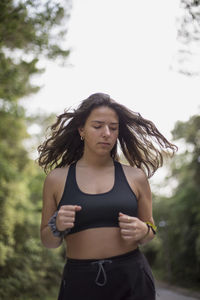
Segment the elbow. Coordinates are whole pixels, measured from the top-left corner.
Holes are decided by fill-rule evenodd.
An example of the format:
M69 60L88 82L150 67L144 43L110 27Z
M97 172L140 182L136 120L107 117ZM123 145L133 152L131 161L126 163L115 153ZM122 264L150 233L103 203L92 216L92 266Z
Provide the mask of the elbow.
M49 242L41 239L42 244L45 248L52 249L58 248L61 244L60 242L59 244L51 243Z

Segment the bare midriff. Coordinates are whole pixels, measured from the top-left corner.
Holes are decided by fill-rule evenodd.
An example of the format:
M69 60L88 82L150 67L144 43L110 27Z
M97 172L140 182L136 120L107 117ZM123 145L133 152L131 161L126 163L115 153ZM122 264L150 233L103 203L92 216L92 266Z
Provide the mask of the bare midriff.
M66 256L70 258L79 259L100 259L108 257L120 255L136 249L138 245L135 243L122 239L119 227L104 227L102 228L94 228L88 229L69 235L65 238L67 245L67 251Z

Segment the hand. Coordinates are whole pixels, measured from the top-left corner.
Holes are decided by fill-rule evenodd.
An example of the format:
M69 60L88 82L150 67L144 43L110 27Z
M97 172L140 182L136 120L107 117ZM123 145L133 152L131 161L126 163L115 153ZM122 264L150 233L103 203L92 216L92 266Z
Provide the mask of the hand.
M137 242L143 238L147 233L148 232L148 228L145 222L141 221L140 219L135 217L129 216L120 212L118 220L119 220L119 226L121 230L121 235L124 240L132 242Z
M81 210L82 208L81 206L75 205L64 205L62 206L61 206L58 212L58 214L56 218L56 226L57 230L62 231L66 230L67 229L74 227L74 224L76 212Z

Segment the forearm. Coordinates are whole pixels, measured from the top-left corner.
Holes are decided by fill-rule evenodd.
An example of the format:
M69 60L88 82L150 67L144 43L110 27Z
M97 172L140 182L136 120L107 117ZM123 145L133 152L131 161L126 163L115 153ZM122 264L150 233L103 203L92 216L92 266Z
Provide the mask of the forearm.
M138 245L143 245L151 241L155 236L155 235L151 229L150 229L147 235L146 234L144 238L140 239L138 243L140 244Z
M55 237L52 233L50 228L48 227L50 226L45 226L42 230L41 228L41 232L40 232L42 244L47 248L55 248L59 247L62 243L62 241L63 239L59 237Z

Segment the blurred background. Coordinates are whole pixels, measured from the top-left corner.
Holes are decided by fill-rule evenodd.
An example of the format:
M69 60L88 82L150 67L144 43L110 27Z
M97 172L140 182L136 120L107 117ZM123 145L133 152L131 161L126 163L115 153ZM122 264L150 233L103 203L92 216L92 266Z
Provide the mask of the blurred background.
M74 108L84 99L94 92L108 93L114 99L151 120L166 137L178 145L179 150L173 160L167 160L164 165L150 180L152 188L154 216L159 231L154 240L142 248L149 260L157 280L198 290L200 285L200 89L200 0L145 0L141 1L125 0L60 0L0 0L0 7L0 299L27 300L44 299L52 300L56 298L65 257L64 245L58 249L48 250L41 245L39 232L42 202L42 188L45 175L36 162L38 145L44 140L46 129L66 108Z

